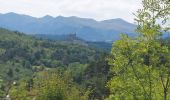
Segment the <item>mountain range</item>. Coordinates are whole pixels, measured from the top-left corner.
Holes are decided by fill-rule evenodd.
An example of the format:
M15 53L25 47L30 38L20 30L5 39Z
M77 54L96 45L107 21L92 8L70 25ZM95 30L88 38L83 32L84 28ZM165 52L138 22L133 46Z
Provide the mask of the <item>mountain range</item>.
M7 13L5 14L0 14L0 27L10 29L10 30L23 32L27 34L39 34L56 35L54 36L61 35L66 35L72 33L76 33L76 34L78 37L87 41L113 41L119 39L119 37L121 33L125 33L131 36L134 36L135 34L134 29L135 31L136 25L128 22L124 20L119 18L115 19L105 20L101 21L97 21L93 19L84 18L74 17L76 16L68 17L59 16L57 17L53 17L48 15L40 18L24 15L13 13Z

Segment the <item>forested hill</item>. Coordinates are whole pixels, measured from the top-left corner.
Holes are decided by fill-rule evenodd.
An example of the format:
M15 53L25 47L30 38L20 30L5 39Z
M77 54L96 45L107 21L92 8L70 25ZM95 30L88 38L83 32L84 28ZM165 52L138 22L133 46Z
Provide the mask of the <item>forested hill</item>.
M0 73L0 77L3 81L4 85L2 86L5 88L1 88L2 94L9 89L11 82L21 80L19 79L25 78L23 79L28 79L32 77L33 73L46 70L60 68L64 70L65 69L70 68L70 70L75 71L75 67L77 71L79 69L78 73L82 71L91 63L98 61L103 53L105 53L101 50L99 50L89 47L87 44L81 43L62 41L54 41L38 39L26 35L22 33L16 32L12 32L8 30L1 28L0 31ZM78 81L80 84L80 80L82 80L82 76L81 79L79 74L74 77L78 77L80 78L75 78L75 81ZM73 70L70 66L74 66Z
M9 64L14 64L14 68L18 66L22 66L27 69L32 69L32 66L44 66L50 68L52 68L64 66L74 62L80 62L81 64L85 64L96 60L100 54L101 51L93 49L82 43L73 43L69 41L69 42L64 41L63 43L62 41L58 42L45 40L39 40L34 38L30 36L28 36L18 32L12 32L1 28L0 31L0 62L3 63ZM18 65L18 64L22 64L23 65Z
M31 35L34 37L38 39L43 39L55 41L63 41L61 42L65 41L68 42L72 42L80 44L88 45L89 47L97 49L101 49L105 51L110 52L112 46L112 42L101 42L97 41L99 42L86 41L80 38L75 34L61 35L52 35L42 34L38 34L36 35Z

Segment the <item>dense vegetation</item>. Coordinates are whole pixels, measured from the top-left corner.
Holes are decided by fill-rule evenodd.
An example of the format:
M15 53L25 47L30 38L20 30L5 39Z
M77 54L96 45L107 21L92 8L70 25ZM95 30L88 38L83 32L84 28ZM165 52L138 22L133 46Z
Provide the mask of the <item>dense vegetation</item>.
M161 37L163 33L168 31L170 28L167 26L170 19L170 4L169 0L143 0L142 2L143 8L138 10L135 15L138 26L136 30L139 34L132 38L127 35L122 34L121 39L113 43L110 56L108 53L110 46L104 43L98 43L86 42L76 38L76 40L73 38L67 40L61 41L38 39L19 32L12 32L5 29L0 29L0 95L1 99L24 100L105 100L103 99L110 100L169 100L170 98L169 90L170 84L170 49L169 38L165 39Z
M74 41L55 41L36 39L30 36L27 36L21 33L17 32L12 32L5 29L0 29L0 69L1 67L0 74L2 80L1 83L1 95L2 99L5 95L11 93L15 98L17 93L12 93L16 90L13 87L13 83L17 83L17 87L24 89L25 84L25 92L22 92L21 97L27 94L22 94L28 92L26 88L28 84L36 83L40 81L35 79L38 78L37 73L45 71L51 71L56 70L57 76L60 72L62 76L57 79L53 79L53 77L49 77L49 81L47 80L42 80L42 83L39 83L40 84L44 83L44 81L48 82L53 81L65 87L65 91L62 95L66 96L69 95L69 91L67 89L67 84L64 80L67 76L70 76L69 80L74 83L75 90L69 90L72 91L81 91L78 89L83 89L82 95L88 91L92 93L98 91L95 94L90 96L94 98L98 97L103 96L102 90L99 88L104 88L107 80L107 77L102 80L100 84L96 87L97 82L101 80L98 76L104 77L102 75L107 75L108 69L107 63L104 59L105 54L102 50L98 50L94 48L89 47L87 44ZM89 67L96 67L95 73L91 72L93 70ZM95 62L102 63L99 67ZM58 80L63 80L63 83L58 83ZM49 83L49 85L54 85L53 83ZM38 90L28 90L31 91L39 91ZM68 94L65 94L66 90L68 91ZM64 73L68 74L66 77ZM99 73L101 75L94 75ZM107 71L103 73L103 70ZM29 96L24 98L30 98ZM33 84L30 86L34 87ZM43 77L48 77L47 75ZM36 96L36 94L31 94ZM74 95L79 95L78 93ZM91 74L91 76L87 76ZM35 92L30 92L33 93ZM54 99L49 99L52 100ZM76 99L71 99L74 100Z

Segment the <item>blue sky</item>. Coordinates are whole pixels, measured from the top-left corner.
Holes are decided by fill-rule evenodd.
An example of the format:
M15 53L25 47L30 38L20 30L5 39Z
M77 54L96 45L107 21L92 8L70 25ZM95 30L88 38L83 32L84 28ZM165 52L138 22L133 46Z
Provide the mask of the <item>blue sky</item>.
M138 8L140 8L141 0L0 0L0 13L4 13L13 12L21 14L25 14L30 15L36 17L41 17L46 15L50 15L55 17L60 15L68 17L69 16L76 16L86 18L93 18L97 20L101 20L117 18L122 18L130 22L133 22L133 19L134 17L132 13L136 11L137 11Z

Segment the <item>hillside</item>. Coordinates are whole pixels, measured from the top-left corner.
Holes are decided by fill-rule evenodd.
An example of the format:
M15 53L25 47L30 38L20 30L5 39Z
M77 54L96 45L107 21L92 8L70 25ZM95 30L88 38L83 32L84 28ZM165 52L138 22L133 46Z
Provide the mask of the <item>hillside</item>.
M67 41L68 42L69 41L78 43L82 44L87 45L90 47L97 49L100 49L110 52L112 46L112 42L101 42L97 41L97 42L90 41L86 41L76 36L78 35L74 34L62 35L55 35L41 34L37 34L35 35L31 35L34 37L38 39L43 39L57 41Z
M55 17L49 16L45 16L41 18L37 18L25 15L22 15L14 13L8 13L6 14L0 14L0 27L3 27L11 30L15 30L29 34L46 34L63 35L73 33L77 33L77 36L87 41L111 41L119 39L119 34L121 33L125 33L130 35L131 36L135 36L134 31L136 27L135 25L125 21L126 20L120 19L113 19L101 21L97 21L93 19L82 18L76 17L65 17L61 16Z
M36 39L32 37L19 32L12 32L8 30L1 28L0 29L0 77L4 82L3 89L1 88L0 90L6 92L4 91L8 91L8 89L12 83L14 81L18 81L24 78L24 80L30 79L34 73L41 71L52 69L59 69L63 70L69 68L69 70L74 71L78 70L76 71L80 74L82 70L83 72L87 66L87 64L90 68L90 63L97 61L101 56L104 52L101 50L99 50L92 48L92 46L85 45L84 43L67 41L52 41L48 40ZM80 83L79 77L82 80L83 75L81 78L80 76L75 73L75 81Z

